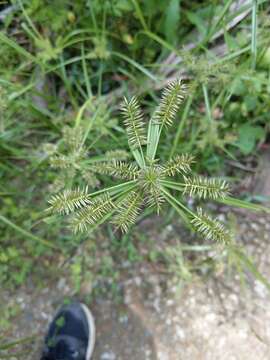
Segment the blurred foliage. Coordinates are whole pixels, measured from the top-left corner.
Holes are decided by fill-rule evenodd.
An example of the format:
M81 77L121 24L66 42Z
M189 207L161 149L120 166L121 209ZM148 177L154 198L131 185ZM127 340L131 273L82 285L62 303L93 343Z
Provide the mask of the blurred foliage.
M85 173L85 167L77 168L75 152L66 145L66 135L68 131L72 133L76 120L86 136L84 140L85 152L79 154L85 163L98 160L105 154L127 148L122 122L118 120L117 108L123 94L139 94L143 107L151 112L157 102L157 91L168 78L176 72L182 71L191 94L178 114L173 128L161 137L158 156L162 162L178 152L194 152L198 160L196 171L208 175L222 174L237 177L238 173L226 166L229 159L245 165L246 156L256 158L259 148L269 146L269 127L270 93L269 76L270 65L269 18L269 5L263 1L258 1L257 26L256 30L249 14L236 26L229 30L228 26L235 17L245 11L246 7L241 8L238 13L229 12L229 1L149 0L80 0L72 2L68 0L57 1L41 0L14 0L0 4L0 198L1 215L20 228L41 239L46 239L60 247L61 251L56 252L0 220L0 283L9 286L19 285L26 281L34 267L39 269L35 274L37 279L44 269L48 270L48 260L58 264L62 251L69 254L83 241L83 237L71 235L59 220L45 217L44 210L52 189L59 189L72 180L78 186L87 178L90 185L94 181L92 174ZM49 159L53 156L66 160L73 156L71 166L58 172ZM257 55L255 70L252 65L251 42L252 36L255 41ZM78 284L80 279L79 265L74 265L71 271ZM100 177L101 185L112 185L105 177ZM176 56L182 57L182 61L172 63ZM215 40L211 39L219 32L223 33ZM223 50L214 54L219 45ZM108 259L106 267L113 266ZM173 251L168 257L175 258Z

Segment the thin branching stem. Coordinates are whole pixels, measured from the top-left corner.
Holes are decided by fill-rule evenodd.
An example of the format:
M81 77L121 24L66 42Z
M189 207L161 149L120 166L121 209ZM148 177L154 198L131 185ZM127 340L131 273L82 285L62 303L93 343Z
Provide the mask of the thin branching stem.
M0 222L2 222L6 225L12 228L17 232L21 234L25 237L37 242L38 243L42 244L44 246L51 248L55 250L61 250L60 247L49 241L41 238L35 235L15 224L4 216L2 215L0 215Z
M130 180L132 181L125 182L111 187L105 188L89 194L89 197L93 197L97 195L99 195L105 192L109 193L112 195L116 194L124 190L127 190L128 187L132 188L131 184L132 185L133 185L138 181L136 180Z
M202 86L204 98L206 110L207 119L210 126L211 122L212 124L212 119L210 103L208 93L207 86L204 84L202 84Z
M176 135L174 139L173 145L170 152L169 159L171 159L175 153L177 146L179 142L180 137L185 124L188 117L189 109L190 111L191 104L193 100L193 95L190 95L185 105L185 107L182 115L178 126Z
M193 212L182 203L179 201L172 195L163 187L162 188L161 187L162 191L162 192L174 202L187 213L193 217L196 217L196 214Z
M178 182L174 182L167 180L161 180L161 184L165 186L174 190L180 191L183 192L184 190L184 184L182 184Z
M257 0L252 0L252 31L251 46L252 64L252 69L254 69L256 68L257 50Z

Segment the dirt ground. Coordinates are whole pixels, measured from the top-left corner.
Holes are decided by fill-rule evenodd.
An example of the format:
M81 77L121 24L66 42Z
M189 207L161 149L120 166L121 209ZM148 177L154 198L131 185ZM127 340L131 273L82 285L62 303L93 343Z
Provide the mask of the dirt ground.
M176 286L168 286L166 292L163 288L160 275L146 265L134 269L133 275L123 281L124 300L122 304L117 304L110 299L97 298L91 306L96 319L97 333L97 341L93 360L131 359L138 360L154 359L165 360L184 359L221 360L248 359L265 360L270 359L270 294L264 285L249 275L247 288L241 288L238 276L226 278L223 272L218 276L204 282L199 277L193 282L184 286L180 292ZM14 294L2 293L2 301L15 300L22 310L13 327L13 332L18 338L36 333L41 334L32 346L31 353L27 359L39 359L40 340L45 332L47 324L57 306L62 302L63 298L72 295L72 290L62 277L59 281L41 290L25 287ZM241 219L239 241L245 243L246 247L260 265L260 270L268 279L270 274L270 224L266 217L241 215ZM84 295L80 295L80 300L85 301Z
M164 276L148 263L140 264L127 273L126 277L122 279L123 301L119 304L106 297L97 297L90 305L96 320L97 340L93 360L153 360L266 360L270 359L270 291L248 272L244 275L248 283L246 287L241 286L239 275L227 276L223 268L207 281L199 276L179 289L176 282L166 275L166 289L164 285ZM32 343L30 355L22 357L26 360L39 359L41 340L49 321L58 305L62 303L64 298L72 296L73 291L67 279L62 277L40 290L28 285L12 293L0 292L1 304L14 301L22 310L14 322L12 331L9 335L12 339L39 333L38 338ZM258 214L252 214L242 211L237 214L237 243L244 245L247 253L253 257L260 271L266 279L270 279L270 227L269 216ZM159 237L163 237L163 241L179 236L179 229L168 225ZM266 181L262 184L259 176L258 183L261 192L268 196L269 187ZM77 298L82 301L89 303L84 291ZM270 179L268 175L263 179ZM264 171L268 171L266 166Z

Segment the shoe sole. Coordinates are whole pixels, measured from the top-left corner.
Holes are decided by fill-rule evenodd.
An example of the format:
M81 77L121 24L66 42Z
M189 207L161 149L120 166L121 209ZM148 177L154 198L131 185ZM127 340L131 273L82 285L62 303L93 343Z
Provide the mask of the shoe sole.
M85 304L81 303L80 303L87 319L89 328L89 336L87 349L86 356L86 360L90 360L93 353L95 342L95 333L96 333L94 320L93 316L91 312Z

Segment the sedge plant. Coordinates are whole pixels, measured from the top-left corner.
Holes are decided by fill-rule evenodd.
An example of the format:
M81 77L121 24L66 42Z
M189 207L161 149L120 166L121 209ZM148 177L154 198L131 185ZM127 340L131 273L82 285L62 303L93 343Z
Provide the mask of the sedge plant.
M218 201L229 205L246 207L256 210L261 210L259 206L247 204L229 196L229 185L224 179L204 177L192 174L192 166L195 160L192 154L179 154L161 164L156 155L161 134L169 128L173 123L186 94L186 88L181 80L175 80L168 85L163 92L160 103L154 112L147 126L137 98L133 97L129 100L125 98L121 108L129 146L133 160L127 161L115 160L93 163L89 169L91 173L114 177L119 183L93 192L88 192L88 187L72 189L67 189L51 197L49 211L70 216L70 224L75 233L89 231L108 220L126 233L136 221L141 212L147 208L154 208L158 214L166 203L173 207L186 224L206 238L226 245L230 240L230 233L221 222L209 215L200 208L194 211L187 205L186 197L188 196Z

